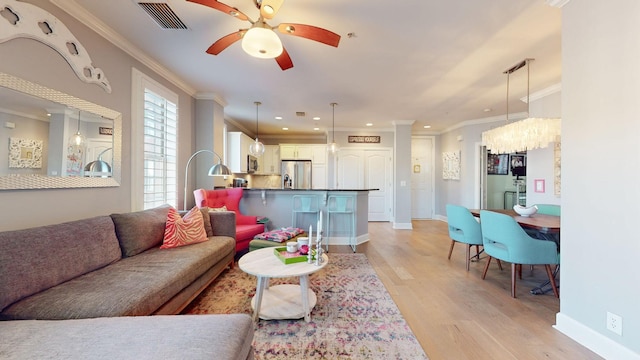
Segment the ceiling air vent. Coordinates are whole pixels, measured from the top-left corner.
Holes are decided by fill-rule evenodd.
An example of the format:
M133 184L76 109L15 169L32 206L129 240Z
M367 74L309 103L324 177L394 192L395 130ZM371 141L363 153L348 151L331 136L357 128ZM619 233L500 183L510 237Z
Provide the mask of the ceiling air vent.
M296 116L301 117L302 117L306 116L306 112L301 111L297 111L296 114Z
M167 29L187 29L187 26L183 22L177 15L169 6L167 3L142 2L138 2L138 4L142 9L146 11L149 16L162 28Z

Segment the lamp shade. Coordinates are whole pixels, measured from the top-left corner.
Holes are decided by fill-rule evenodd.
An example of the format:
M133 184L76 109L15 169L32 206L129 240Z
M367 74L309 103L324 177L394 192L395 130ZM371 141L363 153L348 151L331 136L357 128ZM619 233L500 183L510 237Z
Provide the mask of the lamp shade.
M232 175L232 174L229 168L223 164L219 162L219 163L215 165L209 169L208 176L217 176Z
M280 55L283 51L282 43L276 33L272 29L261 27L253 27L244 34L242 41L242 47L245 52L254 57L266 59L274 58Z

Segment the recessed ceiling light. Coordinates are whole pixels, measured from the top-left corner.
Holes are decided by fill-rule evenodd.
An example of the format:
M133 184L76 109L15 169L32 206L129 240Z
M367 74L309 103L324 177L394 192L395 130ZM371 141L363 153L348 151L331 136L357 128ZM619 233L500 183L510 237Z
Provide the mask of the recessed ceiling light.
M313 120L319 120L322 118L318 117L313 117Z
M426 125L422 127L426 129L428 129L432 127L430 125Z
M366 123L366 126L370 127L374 125L371 123Z
M485 112L489 112L493 110L490 108L486 108L482 110Z
M313 129L314 131L318 131L321 129L318 127L314 127Z
M281 120L284 119L280 116L276 116L275 119L277 120Z
M290 129L287 127L283 127L282 130L287 131Z

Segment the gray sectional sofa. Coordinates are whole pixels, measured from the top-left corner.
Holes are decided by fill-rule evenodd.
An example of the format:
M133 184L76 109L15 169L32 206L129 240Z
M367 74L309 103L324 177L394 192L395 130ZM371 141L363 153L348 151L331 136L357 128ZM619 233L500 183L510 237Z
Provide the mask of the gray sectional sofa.
M156 339L155 349L145 358L196 358L241 359L252 358L253 323L247 315L143 316L178 314L227 267L232 266L235 253L235 213L203 211L209 241L171 249L160 249L169 207L160 207L143 211L105 216L22 230L0 232L0 321L0 358L22 358L33 350L31 358L42 358L41 354L51 351L50 358L88 358L105 355L111 358L140 358L135 346L150 346L142 340ZM187 352L175 357L168 355L181 352L165 340L167 336L181 338L182 350L195 351L198 355ZM105 348L110 348L110 352L101 353ZM60 332L74 336L59 336Z

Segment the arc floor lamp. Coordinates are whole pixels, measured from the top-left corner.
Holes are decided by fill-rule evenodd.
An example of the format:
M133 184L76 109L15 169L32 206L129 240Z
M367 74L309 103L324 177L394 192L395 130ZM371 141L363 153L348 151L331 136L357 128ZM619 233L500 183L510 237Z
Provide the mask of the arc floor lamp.
M230 175L232 174L228 167L222 164L222 158L215 152L210 150L202 149L203 150L196 151L189 159L185 168L184 188L183 203L183 210L187 210L186 207L187 202L188 174L188 169L191 162L198 154L205 152L210 153L214 155L214 161L216 156L218 159L218 163L211 167L208 172L208 176L219 176Z

